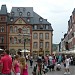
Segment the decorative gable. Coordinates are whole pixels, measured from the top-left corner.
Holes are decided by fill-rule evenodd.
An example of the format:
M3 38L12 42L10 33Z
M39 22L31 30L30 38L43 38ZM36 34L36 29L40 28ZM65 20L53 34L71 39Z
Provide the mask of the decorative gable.
M19 18L16 22L15 20L15 24L26 24L26 22L21 18Z

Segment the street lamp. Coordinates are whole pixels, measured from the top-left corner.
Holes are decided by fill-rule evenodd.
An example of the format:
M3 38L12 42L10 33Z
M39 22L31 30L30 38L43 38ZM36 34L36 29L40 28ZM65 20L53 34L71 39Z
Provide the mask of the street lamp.
M26 59L26 57L25 46L26 39L24 37L24 55Z
M30 36L30 34L23 34L24 38L24 55L26 59L26 38L27 40L26 36Z

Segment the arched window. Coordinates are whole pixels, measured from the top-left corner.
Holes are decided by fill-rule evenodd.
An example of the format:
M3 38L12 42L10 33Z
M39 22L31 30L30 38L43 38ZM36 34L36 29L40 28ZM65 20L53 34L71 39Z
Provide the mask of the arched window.
M17 32L17 27L14 27L14 32Z
M27 28L26 27L22 27L24 28L22 29L23 33L27 33Z
M13 43L13 39L14 38L10 37L10 43Z
M0 43L4 43L4 37L2 35L0 38Z
M14 38L14 44L18 43L17 42L17 38L15 36Z
M0 31L3 32L4 32L4 27L2 26Z
M10 26L10 32L13 32L13 28L14 27Z
M30 28L27 28L27 33L30 33Z
M38 39L38 34L36 33L33 34L33 39Z
M21 33L22 31L21 27L20 29L19 27L18 32Z

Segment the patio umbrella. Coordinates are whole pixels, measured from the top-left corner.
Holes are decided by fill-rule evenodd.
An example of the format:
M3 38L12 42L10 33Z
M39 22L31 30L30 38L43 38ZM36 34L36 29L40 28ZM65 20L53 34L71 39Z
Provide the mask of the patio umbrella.
M0 51L3 51L3 49L0 49Z
M19 51L22 52L31 52L28 50L21 50L23 51Z

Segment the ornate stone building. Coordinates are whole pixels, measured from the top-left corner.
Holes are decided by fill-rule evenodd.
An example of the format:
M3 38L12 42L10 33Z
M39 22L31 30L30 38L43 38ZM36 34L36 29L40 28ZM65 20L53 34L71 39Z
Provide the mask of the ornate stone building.
M33 54L35 56L40 55L51 54L52 50L52 40L53 30L50 23L46 20L48 19L45 19L40 16L35 12L33 11L33 7L12 7L11 11L9 14L7 11L6 5L2 5L0 12L0 19L1 21L1 16L6 18L6 20L1 22L0 20L0 28L2 28L2 30L0 30L0 41L4 43L2 45L0 42L0 47L6 49L8 48L10 51L10 52L14 54L21 50L26 49L30 51L30 54Z

